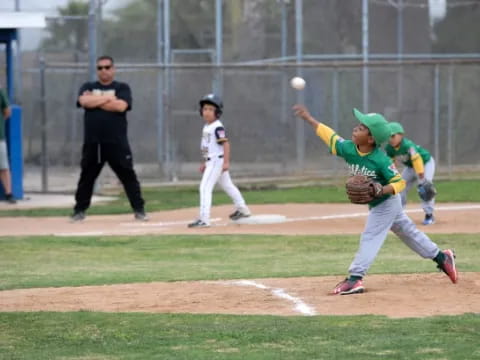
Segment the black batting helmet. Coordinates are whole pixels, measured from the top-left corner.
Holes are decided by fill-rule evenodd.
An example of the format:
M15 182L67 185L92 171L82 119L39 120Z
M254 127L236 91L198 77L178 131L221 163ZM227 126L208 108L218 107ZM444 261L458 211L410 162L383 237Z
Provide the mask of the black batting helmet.
M220 117L223 111L223 103L221 99L218 95L212 93L207 95L206 95L199 101L200 109L200 115L202 115L202 109L205 104L210 104L216 107L216 111L215 113L218 119Z

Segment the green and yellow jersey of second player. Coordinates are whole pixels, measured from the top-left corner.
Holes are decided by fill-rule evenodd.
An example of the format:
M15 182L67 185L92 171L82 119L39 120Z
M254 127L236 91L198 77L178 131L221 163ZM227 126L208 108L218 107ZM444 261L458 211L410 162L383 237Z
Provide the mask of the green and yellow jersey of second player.
M388 156L395 159L399 159L405 166L413 168L417 174L420 173L420 174L424 172L424 167L423 165L429 161L431 157L431 155L427 150L420 146L416 144L412 141L404 137L400 143L396 148L389 144L386 145L385 150Z

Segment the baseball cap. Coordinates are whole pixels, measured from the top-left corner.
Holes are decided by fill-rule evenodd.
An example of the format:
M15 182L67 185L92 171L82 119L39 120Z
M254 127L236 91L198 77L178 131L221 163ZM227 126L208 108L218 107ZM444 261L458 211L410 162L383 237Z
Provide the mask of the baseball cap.
M354 108L353 111L354 116L364 125L369 129L372 135L375 140L377 146L379 146L390 138L390 129L386 120L381 114L377 113L368 113L366 114L359 111L358 109Z
M400 123L396 122L390 122L388 125L388 126L390 130L390 135L399 134L404 134L404 131L403 127Z

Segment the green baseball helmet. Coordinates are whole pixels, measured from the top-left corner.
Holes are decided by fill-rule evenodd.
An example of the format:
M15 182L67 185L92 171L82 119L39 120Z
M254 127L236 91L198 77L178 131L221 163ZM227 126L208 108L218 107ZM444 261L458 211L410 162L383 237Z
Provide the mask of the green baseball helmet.
M404 130L402 125L400 123L396 122L390 122L388 125L390 130L390 134L392 135L399 134L404 134Z
M353 112L354 116L364 125L369 129L372 135L375 140L377 147L388 140L391 132L388 123L382 115L378 113L372 113L364 114L354 107Z

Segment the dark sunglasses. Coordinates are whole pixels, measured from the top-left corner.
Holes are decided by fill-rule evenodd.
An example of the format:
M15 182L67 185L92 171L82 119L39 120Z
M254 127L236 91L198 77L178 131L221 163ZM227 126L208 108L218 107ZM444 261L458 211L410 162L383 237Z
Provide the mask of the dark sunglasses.
M101 71L101 70L105 69L106 70L110 70L112 66L113 65L108 65L104 66L97 66L97 70Z

